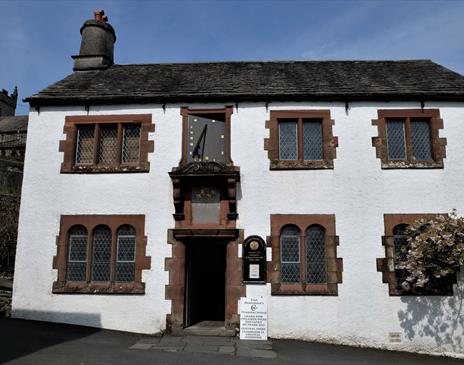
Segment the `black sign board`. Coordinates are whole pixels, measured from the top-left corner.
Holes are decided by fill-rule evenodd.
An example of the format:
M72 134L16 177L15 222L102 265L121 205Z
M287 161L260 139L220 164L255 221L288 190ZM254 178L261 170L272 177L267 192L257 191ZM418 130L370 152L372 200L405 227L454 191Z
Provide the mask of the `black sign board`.
M245 239L243 246L243 252L242 256L243 260L243 282L245 283L266 284L266 246L265 242L261 237L257 236L250 236Z

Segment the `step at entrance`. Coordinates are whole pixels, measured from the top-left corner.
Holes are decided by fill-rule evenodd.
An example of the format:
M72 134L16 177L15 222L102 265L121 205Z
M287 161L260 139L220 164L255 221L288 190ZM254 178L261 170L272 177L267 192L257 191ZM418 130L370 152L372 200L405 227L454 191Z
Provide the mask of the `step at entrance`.
M232 337L236 335L235 331L232 329L226 329L223 321L203 321L191 326L184 329L182 334L185 335L208 336L221 336Z

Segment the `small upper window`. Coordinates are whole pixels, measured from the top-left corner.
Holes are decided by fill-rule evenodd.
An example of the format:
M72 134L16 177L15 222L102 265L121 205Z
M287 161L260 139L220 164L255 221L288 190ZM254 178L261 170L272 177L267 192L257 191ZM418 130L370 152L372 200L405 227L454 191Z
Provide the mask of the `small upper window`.
M409 119L401 120L391 120L387 119L386 123L388 160L404 160L427 161L432 161L431 141L429 120L413 120Z
M138 163L139 159L140 143L140 125L136 124L125 125L123 124L106 124L100 126L96 124L90 125L87 124L83 125L77 125L77 136L75 165L115 166L132 163ZM120 128L123 133L118 133Z
M379 136L373 138L373 144L377 150L377 157L380 157L382 162L382 168L436 168L443 167L443 159L445 155L446 138L439 138L439 129L443 127L443 123L439 116L439 111L436 109L429 109L425 110L378 110L379 119L373 121L373 125L377 125Z
M148 140L148 133L154 130L151 120L151 115L134 116L130 115L119 116L67 117L64 130L68 138L60 143L60 151L65 153L61 171L66 172L135 172L148 171L149 164L148 159L148 153L153 151L153 141Z
M122 154L122 163L136 163L139 161L140 149L140 125L129 125L123 125L123 131Z
M330 118L330 111L308 110L310 111L271 111L271 119L268 124L270 131L270 137L265 143L271 163L271 169L308 169L333 168L333 160L335 157L335 149L338 143L337 138L332 136L332 126L333 122Z

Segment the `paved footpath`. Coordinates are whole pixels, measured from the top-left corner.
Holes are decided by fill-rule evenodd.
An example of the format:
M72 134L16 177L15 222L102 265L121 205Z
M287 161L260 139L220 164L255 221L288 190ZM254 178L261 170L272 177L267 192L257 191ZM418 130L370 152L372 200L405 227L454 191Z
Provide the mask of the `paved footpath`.
M117 364L144 365L196 364L201 365L257 364L354 365L449 365L464 364L464 360L396 352L384 351L287 340L274 340L266 342L240 341L234 338L201 337L179 337L165 336L161 338L128 333L75 326L11 319L0 319L0 364L63 365Z
M236 338L226 337L202 336L187 336L183 337L175 336L165 336L161 337L155 337L142 339L128 349L143 350L154 350L170 352L174 352L207 353L217 355L233 355L245 357L264 358L268 358L273 359L277 357L276 353L272 348L272 341L241 341Z

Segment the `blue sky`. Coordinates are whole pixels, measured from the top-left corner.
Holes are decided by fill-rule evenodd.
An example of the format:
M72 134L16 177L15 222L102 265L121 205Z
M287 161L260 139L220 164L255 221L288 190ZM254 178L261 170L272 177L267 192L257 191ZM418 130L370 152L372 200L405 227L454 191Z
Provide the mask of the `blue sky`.
M393 59L431 59L464 75L464 1L455 0L445 1L380 1L290 1L228 1L222 0L200 1L104 1L38 0L20 1L0 0L0 88L11 90L18 84L21 99L72 73L72 60L70 56L78 53L80 42L79 30L84 20L91 18L94 9L104 9L116 31L115 62L120 64L137 63L244 60L286 60ZM19 102L17 114L27 114L28 105Z

